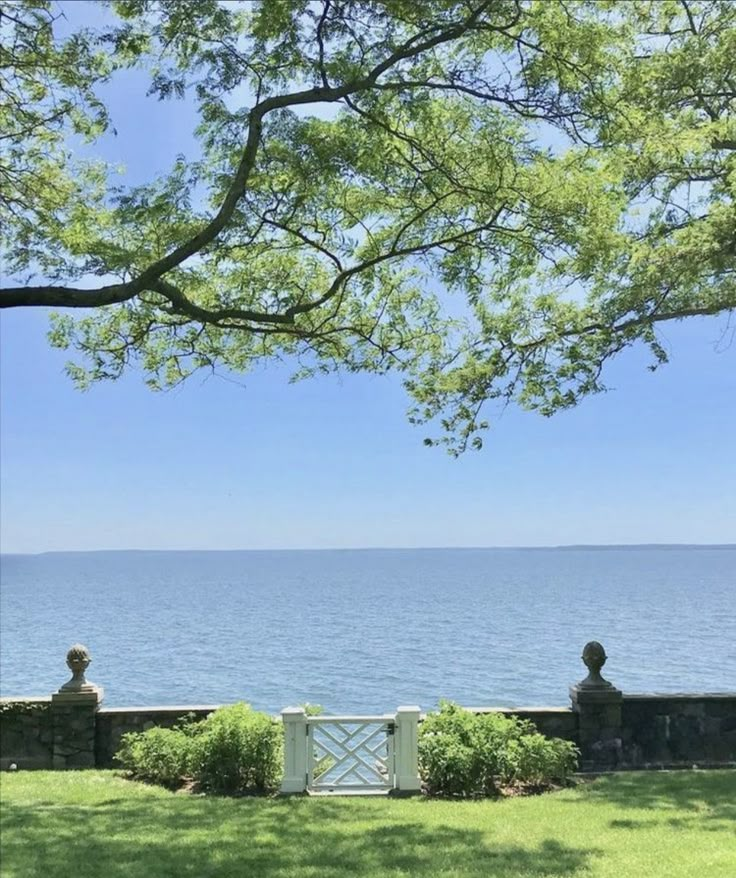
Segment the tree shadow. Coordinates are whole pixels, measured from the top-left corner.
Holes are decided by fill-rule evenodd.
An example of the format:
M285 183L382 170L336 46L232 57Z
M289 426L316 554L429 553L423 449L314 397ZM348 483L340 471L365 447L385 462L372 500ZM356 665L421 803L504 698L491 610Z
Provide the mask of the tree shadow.
M612 820L609 825L615 829L649 828L656 824L680 829L696 827L718 830L719 826L706 824L727 822L736 825L736 771L725 769L712 771L675 771L620 773L599 779L585 788L586 802L605 804L628 810L636 809L657 812L650 817L623 817Z
M589 861L598 851L567 846L550 837L534 847L495 843L479 829L433 826L400 817L387 801L385 808L344 806L348 803L308 800L221 800L174 797L129 801L111 800L91 806L23 805L4 804L2 819L3 867L12 878L98 878L164 878L168 876L307 876L376 876L389 874L434 875L446 870L469 876L572 878L584 872Z

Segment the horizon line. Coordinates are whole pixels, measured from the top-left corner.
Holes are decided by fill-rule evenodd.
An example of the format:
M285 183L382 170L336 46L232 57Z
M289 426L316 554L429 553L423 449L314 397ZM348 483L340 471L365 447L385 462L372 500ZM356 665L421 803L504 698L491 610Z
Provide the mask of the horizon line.
M383 551L498 551L531 550L596 550L658 548L663 549L736 549L736 543L689 543L648 542L644 543L581 543L534 545L401 546L312 547L229 548L111 548L89 549L59 549L30 552L0 552L0 557L9 556L34 556L73 554L154 553L227 553L252 552L360 552Z

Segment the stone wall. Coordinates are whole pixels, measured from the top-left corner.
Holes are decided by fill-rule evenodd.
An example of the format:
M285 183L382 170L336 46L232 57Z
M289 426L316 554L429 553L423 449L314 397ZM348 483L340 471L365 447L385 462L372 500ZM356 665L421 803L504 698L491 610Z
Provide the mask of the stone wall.
M96 703L40 696L24 698L0 698L0 770L6 770L13 763L20 769L49 769L53 768L114 767L113 755L117 752L122 734L146 730L155 726L172 727L188 717L203 719L218 707L197 705L191 706L141 707L98 709Z
M736 693L714 694L625 694L600 676L607 657L601 643L589 642L583 651L583 659L589 671L587 678L570 688L571 707L476 707L469 710L512 714L531 721L543 735L573 740L581 750L581 770L594 772L634 768L736 765ZM0 770L14 764L21 769L111 767L123 734L159 726L172 727L190 715L202 720L217 707L210 705L102 709L103 689L87 682L84 674L91 660L85 647L75 644L66 657L73 678L51 697L0 699Z
M53 729L50 696L40 696L14 699L0 698L0 770L5 770L12 764L16 764L19 769L43 769L52 767L53 739Z
M703 766L736 763L736 693L720 694L656 694L624 695L622 709L622 764L628 767L665 767L696 764Z
M475 707L470 709L477 713L496 712L531 720L543 735L573 740L583 750L581 768L592 771L661 768L736 766L736 693L662 694L623 694L619 709L604 702L603 706L583 702L577 709L552 707L536 708ZM614 713L617 709L621 712L618 724Z
M203 719L217 708L217 706L167 706L163 707L116 708L100 709L97 713L96 722L95 755L97 767L111 767L115 764L113 758L119 747L122 734L144 731L153 727L162 727L169 728L180 723L188 718Z
M171 727L189 716L202 719L216 709L216 705L190 705L153 707L101 708L94 712L77 710L68 703L53 705L50 697L0 699L0 771L14 763L21 769L48 769L54 767L111 767L122 735L156 726ZM623 694L620 731L612 738L613 745L601 750L601 758L588 760L584 767L591 770L722 765L736 765L736 694ZM498 712L530 720L543 735L568 739L580 744L580 714L566 707L472 707L473 712ZM92 727L95 741L89 741Z

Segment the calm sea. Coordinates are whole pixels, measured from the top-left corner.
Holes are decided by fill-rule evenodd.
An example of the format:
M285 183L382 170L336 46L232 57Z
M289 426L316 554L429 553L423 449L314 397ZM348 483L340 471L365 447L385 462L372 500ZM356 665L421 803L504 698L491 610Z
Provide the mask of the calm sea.
M568 686L586 673L579 656L586 640L602 640L610 657L603 674L626 691L719 691L736 689L736 547L712 548L548 549L74 553L2 557L0 600L0 694L49 694L69 677L63 659L72 642L85 642L94 657L88 677L105 688L107 706L233 702L241 699L274 713L289 704L320 703L330 712L383 712L405 703L432 709L442 697L468 705L566 705Z

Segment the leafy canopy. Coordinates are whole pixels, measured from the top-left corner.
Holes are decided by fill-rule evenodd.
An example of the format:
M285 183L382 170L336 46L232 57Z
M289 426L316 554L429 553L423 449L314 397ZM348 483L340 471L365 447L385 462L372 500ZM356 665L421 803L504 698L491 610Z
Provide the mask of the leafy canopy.
M66 309L52 319L51 342L83 355L69 370L79 384L119 376L132 361L141 365L152 388L172 387L198 369L246 370L258 361L282 356L296 363L297 375L335 369L402 372L413 404L409 414L455 453L480 442L483 404L513 402L549 415L601 389L605 361L637 341L650 346L654 367L667 359L656 332L663 322L736 308L736 4L725 0L381 0L271 0L262 3L113 0L109 27L60 36L58 6L36 0L18 0L0 5L0 132L0 196L6 276L0 307L57 306ZM148 72L151 99L187 99L198 107L200 155L178 158L168 173L137 187L123 187L102 161L80 160L71 145L99 138L111 124L97 88L131 66ZM94 309L79 319L69 309Z

